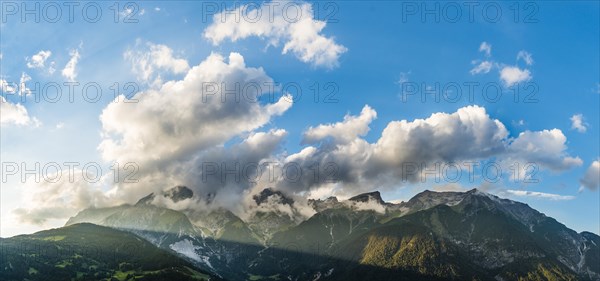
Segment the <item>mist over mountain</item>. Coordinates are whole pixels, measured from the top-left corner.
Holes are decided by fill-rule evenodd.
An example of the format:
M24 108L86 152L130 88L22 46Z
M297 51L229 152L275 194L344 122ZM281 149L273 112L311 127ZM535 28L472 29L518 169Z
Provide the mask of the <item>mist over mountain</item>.
M153 193L141 198L136 204L105 208L86 209L70 219L60 231L67 231L84 223L91 223L132 234L192 265L194 270L228 280L399 280L540 280L600 280L600 236L587 232L577 233L562 224L522 203L498 197L475 189L465 192L421 192L406 202L396 204L384 201L377 191L357 195L345 201L330 197L324 200L308 200L315 214L304 220L297 220L296 201L282 191L269 188L256 194L253 199L258 206L270 206L242 219L224 207L174 210L160 205ZM178 186L166 190L157 195L174 203L200 199L188 187Z

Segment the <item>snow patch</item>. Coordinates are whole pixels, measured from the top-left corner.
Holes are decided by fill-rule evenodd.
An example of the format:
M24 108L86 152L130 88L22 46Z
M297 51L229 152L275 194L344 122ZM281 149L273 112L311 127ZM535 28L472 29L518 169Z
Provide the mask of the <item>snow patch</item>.
M172 244L169 247L176 252L189 258L193 260L204 264L210 268L214 269L209 260L209 257L205 256L201 256L197 254L195 250L200 249L200 247L194 245L193 242L187 239L185 239Z

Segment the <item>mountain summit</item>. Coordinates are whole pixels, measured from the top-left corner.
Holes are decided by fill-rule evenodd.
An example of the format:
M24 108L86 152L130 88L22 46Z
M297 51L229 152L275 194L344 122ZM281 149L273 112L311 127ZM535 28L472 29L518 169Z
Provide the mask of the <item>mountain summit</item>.
M365 202L374 201L382 205L385 205L386 203L382 198L380 193L379 191L376 191L372 192L360 194L350 198L349 201L360 202Z
M175 203L183 200L188 199L193 197L193 191L185 186L176 186L162 192L161 195L166 198L171 199ZM136 204L137 205L151 204L155 197L155 193L150 193L150 194L140 199Z
M172 188L162 193L164 194L162 195L170 199L175 203L186 199L192 198L193 194L192 190L185 186L176 186Z
M293 205L294 201L293 199L289 198L280 191L274 190L271 188L267 188L263 190L258 194L253 196L253 198L257 205L261 205L272 198L281 204Z

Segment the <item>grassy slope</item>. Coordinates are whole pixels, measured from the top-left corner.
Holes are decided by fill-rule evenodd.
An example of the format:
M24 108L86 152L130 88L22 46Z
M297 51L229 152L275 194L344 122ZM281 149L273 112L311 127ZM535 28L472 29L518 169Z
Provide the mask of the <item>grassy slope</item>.
M193 269L192 265L169 252L158 248L134 235L129 233L105 227L85 223L68 226L61 228L43 231L30 235L22 235L0 240L1 251L0 260L0 280L134 280L190 280L208 280L210 276L206 274Z

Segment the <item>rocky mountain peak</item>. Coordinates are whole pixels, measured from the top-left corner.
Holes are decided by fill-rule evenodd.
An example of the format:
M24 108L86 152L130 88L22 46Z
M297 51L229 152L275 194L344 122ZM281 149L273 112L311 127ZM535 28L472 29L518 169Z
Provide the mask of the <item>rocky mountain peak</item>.
M172 188L163 192L163 196L169 198L174 202L179 202L179 201L191 198L193 195L193 191L187 187L185 186L176 186Z
M279 198L279 203L283 204L292 205L294 202L294 200L288 197L280 191L274 190L271 188L267 188L263 190L258 194L253 196L254 201L259 205L266 202L270 197L274 196L278 196Z
M164 191L161 193L163 197L171 199L174 203L193 197L193 191L185 186L176 186ZM135 205L147 205L151 204L155 197L155 193L151 193L146 196L140 199Z
M386 203L383 200L379 191L375 191L373 192L365 193L352 197L348 200L358 202L366 202L374 200L380 204L384 205Z
M153 193L151 193L146 196L138 200L138 202L134 205L146 205L151 204L151 203L154 199L155 198L155 194Z

